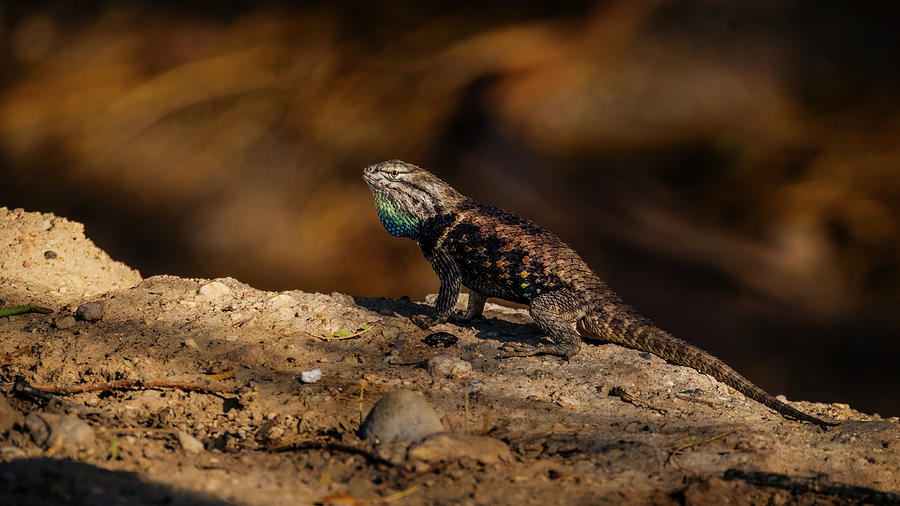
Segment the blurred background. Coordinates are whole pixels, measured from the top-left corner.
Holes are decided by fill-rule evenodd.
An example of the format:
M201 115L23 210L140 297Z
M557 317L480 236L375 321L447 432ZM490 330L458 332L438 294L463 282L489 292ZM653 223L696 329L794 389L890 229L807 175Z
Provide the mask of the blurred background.
M86 223L87 235L116 258L140 269L143 275L232 276L257 287L415 298L437 291L438 281L413 241L391 238L381 227L360 174L366 164L397 157L427 167L468 195L533 219L567 240L624 298L661 326L709 350L770 391L794 399L841 402L886 416L900 415L900 37L894 3L847 3L816 0L743 1L693 0L681 2L612 0L595 2L442 2L414 7L387 1L366 2L3 2L0 12L0 205L56 213Z

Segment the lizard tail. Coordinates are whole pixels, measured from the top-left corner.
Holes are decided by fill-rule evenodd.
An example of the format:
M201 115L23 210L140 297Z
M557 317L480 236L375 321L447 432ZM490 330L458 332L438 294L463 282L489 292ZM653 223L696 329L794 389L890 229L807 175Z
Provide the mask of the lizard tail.
M617 308L613 311L604 311L588 315L579 322L579 330L581 334L654 354L668 361L693 368L714 378L734 388L746 396L775 410L784 415L823 426L831 426L838 425L807 414L777 399L738 373L726 364L709 353L656 327L648 321L623 308Z

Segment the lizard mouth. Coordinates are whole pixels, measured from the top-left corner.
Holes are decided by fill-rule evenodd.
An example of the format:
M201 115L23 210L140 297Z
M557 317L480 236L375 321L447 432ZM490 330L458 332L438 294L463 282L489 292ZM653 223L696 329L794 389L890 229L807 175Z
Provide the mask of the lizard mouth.
M365 168L363 172L363 179L371 189L378 189L384 187L384 179L379 170L378 169L377 165L370 165Z

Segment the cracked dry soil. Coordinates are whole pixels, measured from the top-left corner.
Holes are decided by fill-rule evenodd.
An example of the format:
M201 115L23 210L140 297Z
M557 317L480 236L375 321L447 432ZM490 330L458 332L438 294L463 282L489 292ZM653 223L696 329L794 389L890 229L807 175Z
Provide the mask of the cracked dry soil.
M488 304L485 318L465 327L447 323L427 332L415 327L407 318L424 307L411 301L300 292L265 292L229 278L211 280L158 276L142 279L136 271L111 259L84 236L82 225L51 215L0 208L0 298L4 305L35 304L53 309L51 314L21 314L0 319L0 496L5 504L361 504L374 499L400 504L724 504L841 504L860 500L889 503L900 488L900 422L858 412L842 404L794 402L801 410L843 422L828 430L784 418L707 376L647 354L609 344L589 343L568 363L552 357L497 359L499 347L512 336L527 341L540 337L525 311ZM511 458L486 462L475 454L427 462L406 456L404 443L374 447L357 436L361 418L383 394L400 388L423 392L450 433L488 436L509 447ZM77 441L51 440L39 445L26 419L68 414L87 424L93 437ZM17 376L35 387L97 389L45 398L13 392ZM472 365L446 374L431 374L425 363L439 353ZM427 347L422 338L434 331L452 332L459 340L443 348ZM99 320L73 319L80 304L103 301ZM298 381L302 372L320 368L322 377L312 384Z

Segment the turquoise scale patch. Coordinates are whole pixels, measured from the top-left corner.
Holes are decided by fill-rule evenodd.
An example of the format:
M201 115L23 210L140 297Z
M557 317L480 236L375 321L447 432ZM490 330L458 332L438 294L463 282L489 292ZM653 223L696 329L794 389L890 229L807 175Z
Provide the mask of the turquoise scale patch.
M381 193L375 193L375 202L378 215L385 229L393 236L398 237L417 238L419 231L419 222L407 214L391 199Z

